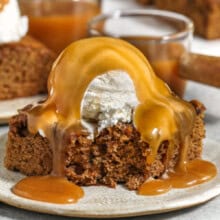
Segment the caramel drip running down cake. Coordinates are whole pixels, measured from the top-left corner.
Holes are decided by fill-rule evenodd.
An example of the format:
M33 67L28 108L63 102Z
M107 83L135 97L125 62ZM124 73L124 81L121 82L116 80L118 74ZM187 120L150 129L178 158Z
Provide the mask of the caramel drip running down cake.
M48 80L48 97L45 102L32 106L28 106L11 119L5 161L5 166L9 169L19 171L30 176L17 183L12 189L15 194L31 199L56 203L73 203L83 196L83 190L80 186L98 185L102 184L114 187L119 183L125 184L131 190L136 190L139 195L155 195L167 192L173 188L184 188L199 184L212 179L216 174L216 168L212 163L201 159L202 143L204 136L204 106L197 101L186 102L171 92L167 85L155 75L144 55L137 49L125 41L109 38L92 38L78 41L67 47L55 61Z

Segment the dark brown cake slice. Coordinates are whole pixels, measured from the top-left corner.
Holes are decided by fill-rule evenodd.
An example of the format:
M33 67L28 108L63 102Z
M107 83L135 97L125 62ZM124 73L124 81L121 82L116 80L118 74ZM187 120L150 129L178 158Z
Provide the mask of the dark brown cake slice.
M179 146L175 146L174 152L170 161L167 161L167 150L169 145L169 141L163 142L160 147L155 161L150 166L146 162L146 158L150 151L149 145L140 139L140 134L131 123L119 123L111 127L106 128L96 135L93 140L89 139L87 133L76 134L72 133L66 138L64 150L65 152L65 174L68 179L79 185L96 185L103 184L115 187L117 183L125 183L129 189L137 189L148 177L158 178L165 172L172 169L178 161L180 151ZM27 175L44 175L49 174L52 169L52 151L47 139L38 134L34 135L29 133L27 129L27 119L25 113L21 113L10 120L10 129L8 134L8 138L5 161L5 165L8 169L18 171ZM205 134L203 119L205 107L197 101L191 101L197 113L196 119L192 133L190 137L190 143L188 151L188 160L200 158L202 150L202 140Z
M31 37L30 36L26 36L19 41L10 43L0 44L0 100L13 98L20 97L30 96L38 94L47 92L47 80L52 64L55 59L55 55L52 51L47 48L42 44Z
M139 3L145 5L149 5L153 4L155 0L135 0Z

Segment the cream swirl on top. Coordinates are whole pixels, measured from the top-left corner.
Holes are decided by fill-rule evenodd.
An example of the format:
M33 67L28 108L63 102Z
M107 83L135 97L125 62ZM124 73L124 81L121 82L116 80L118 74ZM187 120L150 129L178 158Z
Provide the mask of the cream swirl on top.
M10 0L7 2L0 0L0 5L2 5L0 12L0 43L6 43L20 40L22 37L26 35L28 28L28 20L26 16L21 16L17 1L18 0Z

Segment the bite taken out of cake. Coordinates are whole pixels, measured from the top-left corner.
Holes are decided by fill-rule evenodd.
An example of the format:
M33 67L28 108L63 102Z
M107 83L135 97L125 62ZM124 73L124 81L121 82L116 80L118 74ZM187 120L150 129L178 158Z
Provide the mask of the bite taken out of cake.
M214 178L217 172L214 164L201 159L202 143L205 133L203 118L205 107L198 101L187 102L174 95L166 84L156 76L143 54L137 49L125 41L111 38L92 38L78 41L72 44L63 51L57 59L54 64L48 80L48 99L43 103L32 106L28 106L11 119L5 159L5 166L9 169L21 172L34 177L27 177L14 186L12 190L15 194L31 199L56 203L70 203L75 202L83 196L83 190L78 186L103 185L114 187L118 184L124 184L131 190L137 190L140 195L156 195L167 192L172 188L184 188L199 184ZM66 190L57 193L57 188ZM47 196L42 195L42 187Z

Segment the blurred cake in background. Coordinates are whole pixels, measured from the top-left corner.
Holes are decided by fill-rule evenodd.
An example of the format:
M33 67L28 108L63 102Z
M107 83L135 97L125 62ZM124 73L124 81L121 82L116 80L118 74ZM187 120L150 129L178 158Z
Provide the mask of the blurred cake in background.
M154 0L137 0L137 2L141 4L145 4L149 5L154 3Z
M140 3L144 4L148 4L153 2L155 4L157 8L167 10L174 11L185 15L191 18L193 21L195 25L195 30L196 34L200 35L208 39L220 38L220 25L219 27L220 19L220 1L218 0L205 0L201 1L193 0L155 0L149 1L151 0L136 0Z
M220 36L220 25L219 27L220 19L220 1L218 0L211 0L213 1L207 0L200 1L194 0L174 0L176 1L168 0L156 0L156 6L161 9L170 10L178 12L186 15L190 17L193 21L195 25L195 32L200 35L208 39L219 38Z
M30 96L46 92L46 84L48 75L55 57L53 53L42 44L26 34L28 30L28 18L20 15L18 4L16 0L0 0L0 100Z

